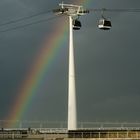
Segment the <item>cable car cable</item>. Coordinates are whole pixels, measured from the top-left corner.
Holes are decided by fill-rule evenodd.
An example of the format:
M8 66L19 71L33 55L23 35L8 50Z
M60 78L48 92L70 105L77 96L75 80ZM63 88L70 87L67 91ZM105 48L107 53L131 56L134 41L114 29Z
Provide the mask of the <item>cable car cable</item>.
M29 19L35 17L45 14L51 13L53 11L51 10L47 10L49 11L44 11L34 14L33 14L29 16L27 16L13 20L3 23L0 24L0 27L3 26L15 23L21 21Z
M130 13L139 12L140 12L140 9L109 9L104 8L100 9L90 9L89 11L97 13L95 12L101 12L101 17L103 17L99 20L98 24L98 28L102 30L110 30L112 26L111 21L105 18L103 14L105 12L125 12L123 13L130 12L128 13L132 12Z
M47 11L43 11L32 15L21 18L14 20L13 20L3 23L0 24L0 27L3 26L11 24L25 20L35 17L45 14L51 13L52 11L53 10L49 10ZM111 12L140 12L140 9L112 9L100 8L98 9L89 9L90 12L100 12L104 11Z
M42 22L46 22L54 19L62 17L62 15L58 15L60 16L55 16L54 18L54 16L47 19L44 19L30 23L24 24L25 25L20 25L15 27L6 29L4 30L0 30L0 33L2 33L14 30L22 28L36 24L38 24Z
M108 12L140 12L140 8L134 9L110 9L104 8L100 8L98 9L89 9L89 12L103 12L101 11Z
M31 18L45 14L51 13L52 11L53 10L49 10L47 11L43 11L36 14L35 14L21 18L14 20L12 20L8 22L0 24L0 27L3 26L19 22L20 21L26 20ZM140 12L140 9L111 9L102 8L98 9L89 9L89 11L94 12L100 12L104 11L113 12ZM16 27L10 28L3 30L0 31L1 33L4 32L5 32L18 29L19 28L23 28L27 26L33 25L34 24L38 24L38 23L47 21L53 19L57 18L55 17L50 17L52 18L44 19L30 23L24 24L26 25L21 25ZM61 15L56 15L59 16Z

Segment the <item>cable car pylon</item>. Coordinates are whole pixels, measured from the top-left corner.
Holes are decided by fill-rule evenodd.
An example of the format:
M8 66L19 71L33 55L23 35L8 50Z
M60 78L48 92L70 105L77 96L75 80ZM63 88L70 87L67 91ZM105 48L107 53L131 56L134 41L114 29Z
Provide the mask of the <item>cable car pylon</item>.
M69 64L68 81L68 124L67 129L70 130L76 130L77 128L77 121L76 98L76 94L75 77L75 70L74 55L73 38L73 29L75 30L79 30L81 27L81 22L78 20L74 18L85 15L90 12L87 10L83 9L83 6L76 5L70 4L64 4L63 1L60 5L59 3L60 8L52 11L56 14L63 14L67 16L68 16L69 20Z

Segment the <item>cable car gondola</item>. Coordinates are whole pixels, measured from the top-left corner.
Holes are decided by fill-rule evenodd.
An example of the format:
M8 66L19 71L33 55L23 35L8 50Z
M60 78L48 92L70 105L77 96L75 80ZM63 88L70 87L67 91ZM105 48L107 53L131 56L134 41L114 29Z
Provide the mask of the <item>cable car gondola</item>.
M73 30L80 30L81 26L82 26L80 21L76 19L74 20L73 21Z
M101 19L100 19L98 24L98 28L104 30L110 30L112 26L111 23L112 22L104 18L103 18Z

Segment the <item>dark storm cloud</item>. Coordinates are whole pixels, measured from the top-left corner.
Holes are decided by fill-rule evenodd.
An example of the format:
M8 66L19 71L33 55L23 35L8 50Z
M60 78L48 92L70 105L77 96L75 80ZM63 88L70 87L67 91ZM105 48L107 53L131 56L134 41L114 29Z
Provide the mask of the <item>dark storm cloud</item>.
M78 111L78 117L79 121L93 121L97 120L106 121L140 121L139 105L140 91L140 73L139 75L140 67L140 56L139 29L140 17L139 13L111 13L107 12L104 13L106 17L111 19L113 28L108 32L100 31L97 27L97 20L101 17L101 13L90 13L89 15L80 18L83 26L79 32L74 32L75 55L76 63L76 81L77 89ZM43 39L49 36L53 29L57 24L58 20L57 19L44 23L42 23L21 29L14 30L0 34L0 62L1 66L0 71L0 109L1 111L0 118L4 119L13 105L18 92L17 91L20 86L27 75L34 60L40 49ZM43 84L46 84L45 88L41 89L40 95L35 96L30 104L27 112L23 119L28 120L43 120L54 121L58 120L65 121L67 120L67 91L68 51L67 47L59 52L57 61L52 64L49 75L45 80ZM43 11L53 9L57 7L58 1L34 0L0 0L0 24L8 21L37 13ZM133 0L118 0L114 1L110 0L94 0L88 7L93 8L139 8L140 2L139 0L131 1ZM8 26L0 27L0 30L15 26L28 22L24 21ZM32 20L45 18L49 15L38 17ZM62 22L66 19L62 18Z

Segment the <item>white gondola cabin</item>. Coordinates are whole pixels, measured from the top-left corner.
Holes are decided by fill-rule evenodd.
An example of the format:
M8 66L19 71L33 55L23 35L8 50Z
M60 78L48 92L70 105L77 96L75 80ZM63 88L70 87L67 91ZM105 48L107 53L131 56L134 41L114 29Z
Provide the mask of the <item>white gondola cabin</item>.
M98 28L103 30L107 30L111 29L112 25L111 26L111 21L110 21L106 19L102 19L104 18L100 19L98 24Z
M82 26L80 21L76 19L77 20L73 20L73 30L80 30L81 26Z

